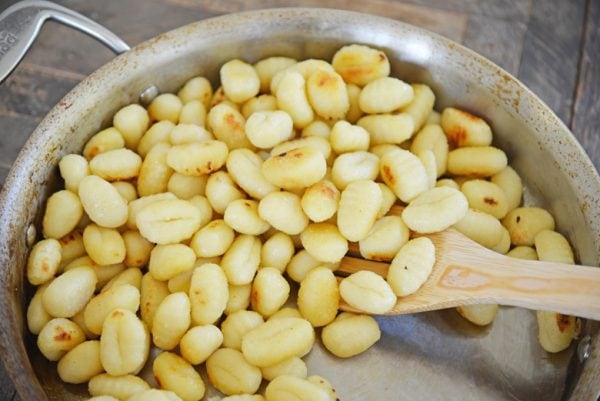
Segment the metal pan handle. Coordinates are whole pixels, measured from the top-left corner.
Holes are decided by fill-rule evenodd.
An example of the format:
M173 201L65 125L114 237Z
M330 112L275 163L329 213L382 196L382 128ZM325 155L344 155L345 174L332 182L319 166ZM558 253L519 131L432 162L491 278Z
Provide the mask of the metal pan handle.
M103 26L76 12L52 2L41 0L24 0L13 5L0 14L0 83L4 81L22 59L38 34L44 22L49 19L57 21L87 34L101 42L118 54L128 51L130 47L119 37Z

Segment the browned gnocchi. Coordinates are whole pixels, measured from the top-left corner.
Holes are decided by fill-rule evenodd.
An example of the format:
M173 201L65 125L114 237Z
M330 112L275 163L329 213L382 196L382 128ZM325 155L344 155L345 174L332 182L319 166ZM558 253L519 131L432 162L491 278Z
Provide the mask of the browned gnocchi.
M436 112L434 92L426 84L405 82L390 75L390 63L384 52L367 46L351 44L338 50L331 61L269 57L252 64L245 60L231 60L220 67L217 89L204 76L191 77L176 94L162 93L145 108L134 103L118 110L109 126L90 137L81 154L64 155L58 166L65 187L48 197L42 220L42 237L31 249L25 273L30 284L38 287L27 309L27 325L45 359L58 362L58 374L66 383L88 383L93 399L200 401L210 384L231 400L336 400L337 394L328 380L313 375L302 358L312 350L318 326L324 348L337 357L348 358L366 351L382 336L376 320L367 315L338 313L342 302L369 314L386 314L400 298L414 293L429 277L436 257L434 244L426 237L410 238L416 233L426 234L453 228L494 251L517 257L575 263L569 241L556 231L554 219L544 208L521 206L523 190L520 175L508 165L508 154L493 145L493 123L453 106ZM538 312L540 345L550 353L565 349L576 334L576 318L548 312ZM363 258L391 263L385 278L363 270L340 280L334 273L349 250L358 250ZM460 315L477 325L491 324L499 308L495 305L458 307ZM154 379L145 380L135 375L151 364ZM205 364L209 382L205 384L196 367ZM269 382L263 395L257 394L264 379ZM394 205L405 207L400 214Z

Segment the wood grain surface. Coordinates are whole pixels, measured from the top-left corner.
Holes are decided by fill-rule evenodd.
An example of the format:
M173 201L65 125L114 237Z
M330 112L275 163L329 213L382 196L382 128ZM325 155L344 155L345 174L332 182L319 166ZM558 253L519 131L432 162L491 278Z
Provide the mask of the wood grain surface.
M600 0L301 0L292 2L284 0L125 0L121 1L99 0L59 0L57 2L80 12L108 27L131 45L135 45L160 33L191 22L227 13L261 8L299 6L339 8L386 16L431 30L463 44L495 62L517 77L549 105L572 130L596 166L600 170ZM113 54L93 39L51 21L42 28L41 35L18 68L0 87L0 184L4 180L17 154L29 135L49 109L83 78L111 59ZM21 400L0 365L0 401ZM15 2L0 0L0 11Z

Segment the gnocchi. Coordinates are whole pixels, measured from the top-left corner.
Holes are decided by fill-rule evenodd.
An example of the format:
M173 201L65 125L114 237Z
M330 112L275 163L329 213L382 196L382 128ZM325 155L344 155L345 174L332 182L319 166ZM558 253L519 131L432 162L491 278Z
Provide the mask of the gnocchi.
M243 285L251 283L260 263L260 259L262 244L259 238L251 235L240 235L235 239L230 247L223 256L221 262L221 266L226 276L229 283L233 285Z
M293 122L289 114L283 111L276 110L274 111L258 111L250 115L246 122L245 130L246 134L253 145L259 148L266 149L271 148L279 144L292 138L293 134Z
M219 256L225 253L233 241L235 235L233 230L224 220L218 219L220 220L214 220L195 233L191 240L190 245L191 248L197 257L210 257Z
M83 206L78 196L69 190L64 190L53 193L48 199L42 224L43 228L43 233L46 238L51 238L58 239L70 233L77 225L83 215Z
M85 334L79 326L71 320L63 318L56 318L47 322L38 334L37 341L37 345L44 357L51 361L58 361L62 356L85 340Z
M65 183L65 188L75 193L78 193L78 187L81 180L90 174L88 161L80 155L74 154L69 154L62 158L59 163L59 171Z
M337 281L332 271L325 267L318 267L311 270L301 282L297 302L300 313L306 319L315 327L320 327L329 324L336 316L339 307L340 295Z
M53 317L72 317L84 308L94 293L97 280L97 276L92 268L88 266L80 266L64 272L49 283L42 295L42 304L44 309Z
M420 159L415 155L408 151L399 148L395 148L385 153L380 160L380 173L383 180L394 192L401 201L408 203L422 193L429 189L429 180L426 169Z
M323 328L321 336L324 346L334 355L341 358L348 358L364 352L378 341L381 336L381 332L375 319L367 315L362 315L348 314L338 316L334 321Z
M499 219L503 218L508 213L509 209L508 200L503 190L497 185L491 182L479 179L474 179L466 182L462 185L461 190L466 197L471 208L490 214Z
M275 268L284 273L286 267L290 261L295 251L293 242L290 236L282 232L278 232L265 241L261 249L261 265Z
M244 394L253 394L257 391L262 379L262 375L260 369L252 364L251 365L240 351L228 348L220 348L211 355L206 362L207 373L210 381L213 386L226 395Z
M383 77L368 83L362 90L359 97L359 107L364 113L375 114L388 113L408 105L414 99L414 92L412 86L399 79L391 77Z
M267 222L274 228L288 235L297 235L304 231L308 225L309 221L302 208L301 204L301 200L299 196L293 193L285 191L278 191L270 194L263 198L258 205L258 213L261 218Z
M186 123L182 123L178 124L171 129L168 136L168 140L171 145L182 145L191 143L206 142L204 141L215 140L212 134L200 125ZM194 105L191 103L183 107Z
M322 262L335 263L341 260L348 250L348 242L340 232L336 225L328 223L312 223L301 233L301 241L304 248L308 253L316 259Z
M425 150L429 150L433 152L435 159L437 177L439 177L446 172L449 149L449 145L446 137L443 131L439 125L431 124L426 124L414 137L411 144L410 151L415 154L418 154Z
M340 120L332 127L329 136L331 143L332 149L338 154L360 150L364 151L368 150L370 142L370 137L368 132L363 128L359 126L351 124L344 120Z
M388 312L396 304L397 298L389 284L380 276L370 271L363 270L352 274L341 281L339 287L340 297L351 306L368 313L377 314L382 314Z
M281 362L275 365L263 368L261 370L262 375L265 380L270 381L274 380L277 377L284 375L288 375L295 376L301 378L307 378L307 367L305 363L301 358L297 357L292 357Z
M223 342L224 338L222 331L216 326L208 324L209 325L201 325L190 328L181 339L179 346L182 357L184 358L193 365L197 365L207 360L210 355L220 347Z
M197 401L201 400L205 393L205 385L199 373L184 359L176 354L169 352L163 352L154 359L152 367L153 374L160 387L174 393L184 401Z
M499 243L503 235L503 228L499 220L489 214L479 211L473 209L469 209L462 219L453 225L454 228L476 242L487 248L492 248Z
M36 243L32 249L28 258L27 265L27 278L30 283L34 285L39 285L51 280L58 271L62 259L61 244L55 239L49 238Z
M306 82L306 90L310 104L317 115L326 120L335 120L342 119L348 110L349 106L349 102L348 95L345 84L341 76L337 72L326 69L318 69L310 74Z
M334 184L328 180L322 180L312 185L305 190L301 200L301 204L302 210L310 220L317 223L325 221L334 216L337 211L339 203L340 192Z
M413 90L413 99L409 104L402 108L402 112L406 113L412 117L414 122L415 131L419 130L428 122L427 120L433 111L433 107L435 102L435 95L431 88L424 84L412 84L411 86Z
M282 76L278 81L277 88L274 93L276 97L278 107L289 115L290 115L296 128L303 128L312 122L314 118L314 113L306 94L306 83L305 79L300 73L293 71L284 71ZM273 87L273 80L271 85Z
M36 335L41 354L58 363L59 378L70 383L87 383L92 399L200 401L207 389L197 370L205 363L209 382L232 400L336 400L333 385L320 376L310 376L303 358L313 347L318 326L325 349L341 359L365 352L382 337L376 320L366 315L339 313L340 305L373 314L387 314L401 298L418 291L430 275L437 255L431 240L419 236L453 227L491 250L517 257L574 263L574 256L567 239L557 232L553 217L542 208L520 206L524 192L520 176L509 166L505 152L492 145L492 127L484 119L450 106L440 113L434 110L435 94L426 84L408 84L390 74L391 65L382 50L353 44L337 50L332 61L270 57L252 64L236 59L223 64L219 70L220 86L214 91L206 77L191 77L176 94L159 94L147 107L128 105L116 112L111 126L92 135L80 154L65 155L58 164L65 187L48 197L41 223L43 238L32 247L25 270L29 283L38 287L27 309L27 328ZM550 353L567 348L579 328L576 318L549 312L538 312L539 344ZM334 273L347 253L391 263L384 278L370 271L359 271L341 280ZM477 325L490 324L498 310L497 304L457 307L460 315ZM147 382L136 375L150 366L156 380ZM268 381L264 395L256 394L263 379Z
M229 315L221 324L223 343L225 347L238 350L241 350L242 337L248 332L264 323L263 316L258 312L246 310L239 310Z
M252 284L251 297L251 302L252 308L263 316L267 317L277 312L288 299L290 292L290 286L288 282L282 275L278 269L270 267L266 267L259 270L256 275Z
M88 302L83 311L84 320L86 328L91 332L98 335L102 333L103 324L107 316L115 309L126 309L134 313L137 311L140 305L140 291L134 286L127 284L113 287L95 296Z
M409 235L409 230L403 219L398 216L385 216L375 222L367 237L359 241L359 250L362 257L366 259L381 261L388 261L393 259L404 244L408 241Z
M101 362L101 350L100 342L95 340L90 340L81 343L72 349L58 361L57 368L58 375L64 382L74 384L85 383L95 376L103 372L104 369Z
M241 103L258 94L260 87L260 80L258 74L252 65L246 63L238 59L234 59L225 63L221 68L220 73L221 82L226 96L234 102Z
M150 386L146 381L139 377L131 375L119 376L113 376L103 373L92 378L88 384L88 390L92 396L99 396L106 395L114 397L119 400L126 400L138 393L149 390Z
M253 197L260 199L278 190L277 186L266 179L262 171L263 160L259 156L248 149L236 149L231 152L228 157L226 163L227 170L235 182L247 193Z
M327 390L303 378L289 375L283 375L277 377L267 385L265 395L267 401L289 401L293 400L304 401L329 401L329 395Z
M502 219L502 223L508 230L513 244L529 246L534 245L536 235L543 230L554 230L555 226L554 218L544 209L536 207L519 207L511 211Z
M108 228L115 228L120 226L126 222L128 217L128 206L126 201L110 183L100 177L93 175L88 175L79 181L78 192L79 198L84 210L91 220L100 226Z
M294 189L307 187L323 179L326 173L326 160L322 153L311 147L306 146L294 149L280 155L272 156L263 163L262 168L262 172L265 178L275 186L286 189Z
M495 147L489 146L471 146L458 148L449 152L447 162L447 169L450 174L480 177L492 176L500 172L507 167L507 158L505 153L501 150Z
M303 356L310 351L315 340L315 334L312 325L306 320L299 318L291 317L272 320L266 322L253 329L244 335L242 339L242 352L246 360L253 365L261 368L264 367L272 366L294 356Z
M169 181L174 171L168 164L167 159L171 146L165 143L161 143L156 145L149 151L141 165L137 179L137 193L141 196L145 196L165 192L168 188Z
M375 182L368 180L359 180L351 183L342 191L337 214L337 224L340 232L348 241L359 241L365 238L368 234L375 222L376 217L382 203L382 194L380 188Z
M168 93L163 93L154 98L148 107L148 115L152 121L161 121L166 120L171 122L177 124L179 120L179 116L183 105L180 99L176 95Z
M228 299L228 287L226 274L220 266L213 263L208 263L200 266L195 269L192 275L189 291L189 298L191 306L191 316L192 322L196 325L207 324L211 324L218 320L225 309Z
M377 177L379 172L379 158L375 155L369 152L363 151L356 151L342 154L335 159L331 171L331 179L338 189L343 191L351 182L362 180L370 180L374 181Z
M177 199L167 199L154 202L147 205L142 208L137 215L136 221L140 234L150 241L159 244L166 244L175 243L191 237L202 225L203 217L201 211L190 202Z
M343 77L346 82L355 84L361 87L379 78L388 76L390 71L390 63L385 53L367 46L353 44L340 48L334 55L332 61L333 68Z
M186 294L182 292L175 292L165 297L158 306L153 317L153 323L151 329L152 338L154 345L164 350L171 350L177 346L188 329L191 323L191 307L190 300Z
M126 147L130 149L135 149L138 145L141 138L147 130L150 123L150 119L149 112L141 106L137 104L131 104L120 109L115 115L113 119L113 126L119 131L123 137Z
M420 286L424 283L431 272L435 261L435 248L431 240L426 237L419 237L411 240L401 247L399 251L394 258L390 266L387 277L387 281L393 291L397 296L401 297L409 295L417 291Z
M484 120L465 111L456 108L448 107L443 110L440 123L450 143L454 147L477 146L490 146L492 139L492 132L490 127Z
M133 312L125 309L115 309L105 318L100 339L100 359L102 366L106 372L114 376L130 374L137 374L143 367L149 355L150 339L147 327L144 324Z
M367 115L359 119L356 124L369 132L371 145L390 144L400 144L411 138L414 133L414 122L411 116L405 113L397 114L373 114Z
M109 127L99 132L90 138L84 147L82 153L88 161L92 160L97 155L110 150L125 148L125 142L123 137L119 130L114 127Z
M437 187L424 192L412 200L402 212L402 217L407 226L414 231L421 233L429 233L441 231L459 222L467 214L468 208L468 202L466 198L460 191L447 187Z

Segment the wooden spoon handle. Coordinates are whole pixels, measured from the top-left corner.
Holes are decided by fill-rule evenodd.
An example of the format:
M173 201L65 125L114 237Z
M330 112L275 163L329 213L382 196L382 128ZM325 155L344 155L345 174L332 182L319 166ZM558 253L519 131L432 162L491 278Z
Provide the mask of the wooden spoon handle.
M543 264L532 261L510 260L505 259L506 263L499 263L494 267L490 260L474 269L472 264L449 264L439 271L439 275L433 284L436 293L454 299L461 297L468 301L476 301L476 303L494 303L518 306L538 310L547 310L600 320L600 269L584 266L573 266L554 263Z
M520 261L519 271L499 265L496 270L474 269L464 265L449 265L436 271L416 293L399 299L394 308L386 314L391 315L413 313L450 308L463 305L478 304L497 304L517 306L535 310L548 310L570 315L600 320L600 268L554 264L551 272L547 264L537 265L530 261ZM349 268L344 267L344 271L348 273L361 269L360 264L364 260L354 259L355 263L351 263ZM374 269L369 266L361 266L383 275L387 266L381 263L371 262L378 268ZM360 312L344 303L341 308L347 311ZM348 257L343 263L352 260Z
M475 243L456 231L451 229L438 233L427 235L436 245L436 262L431 275L416 293L399 299L396 305L388 314L400 314L442 309L463 305L476 304L499 304L516 306L537 310L546 310L600 320L600 268L549 262L531 261L508 257L489 250ZM344 257L338 271L347 275L360 270L369 270L386 277L389 264L348 257ZM340 305L343 310L356 311L347 305Z
M513 258L498 254L470 241L454 230L448 230L443 233L433 234L429 236L436 244L437 267L424 287L441 300L452 300L454 304L476 304L494 303L518 306L538 310L547 310L600 320L600 268L549 262L532 261Z

